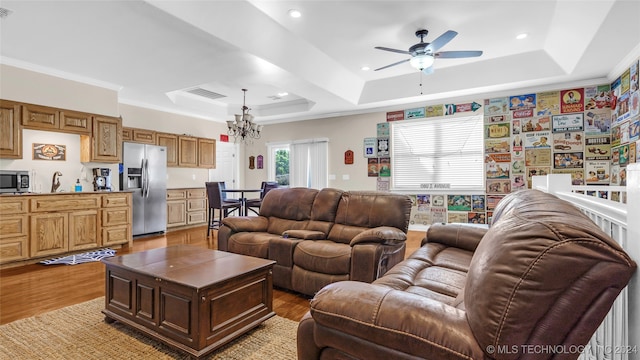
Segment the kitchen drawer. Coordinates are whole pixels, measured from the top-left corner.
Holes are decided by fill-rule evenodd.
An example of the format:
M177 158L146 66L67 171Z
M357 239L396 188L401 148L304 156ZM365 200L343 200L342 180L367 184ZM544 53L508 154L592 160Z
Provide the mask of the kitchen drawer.
M131 237L131 226L115 226L117 227L102 228L102 246L106 246L118 244L123 244L128 242Z
M187 192L187 198L191 199L192 198L205 198L206 196L206 189L204 188L195 188L191 189L188 189Z
M129 207L131 199L131 194L127 193L114 193L110 194L102 194L102 208L117 207Z
M171 200L186 199L187 195L188 189L169 189L171 190L167 190L167 192L166 196L167 200Z
M130 218L130 207L124 208L108 208L102 210L102 226L107 227L119 225L128 225Z
M23 214L27 213L28 205L28 199L25 198L7 197L0 196L0 215L6 215Z
M46 212L70 210L74 210L95 209L100 208L101 202L101 195L86 195L76 194L74 195L55 195L43 197L39 196L35 196L30 199L30 204L31 212Z
M29 220L28 215L17 215L13 216L2 216L0 219L0 239L5 238L20 236L27 236L28 232Z
M18 237L0 239L0 263L4 263L12 261L23 260L29 258L28 241L28 236L22 236Z
M196 211L192 212L188 212L187 215L187 224L192 225L190 224L194 224L205 223L207 219L206 217L207 212L205 211Z
M191 211L206 210L206 200L204 199L188 199L187 202L187 211Z

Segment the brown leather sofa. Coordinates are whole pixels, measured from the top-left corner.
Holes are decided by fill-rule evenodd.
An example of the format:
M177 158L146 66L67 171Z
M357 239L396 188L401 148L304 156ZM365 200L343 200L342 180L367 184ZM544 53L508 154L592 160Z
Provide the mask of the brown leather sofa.
M431 226L421 247L409 257L371 284L345 281L328 285L317 293L311 302L311 309L299 323L297 342L299 359L559 359L577 359L581 346L587 343L636 269L636 265L614 240L607 236L588 218L570 204L552 195L535 190L523 190L506 196L497 206L490 229L451 224Z
M328 188L320 190L305 188L278 188L270 191L263 199L259 217L226 217L218 233L218 250L276 260L273 270L274 285L308 295L313 295L324 286L337 281L348 280L364 282L372 282L405 257L405 241L410 217L411 201L408 196L393 193L362 191L345 191Z

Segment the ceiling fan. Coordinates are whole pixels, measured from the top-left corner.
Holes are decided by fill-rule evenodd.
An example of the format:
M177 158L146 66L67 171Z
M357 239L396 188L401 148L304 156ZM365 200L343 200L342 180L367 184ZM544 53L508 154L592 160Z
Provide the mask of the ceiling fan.
M447 31L434 40L430 43L424 43L424 37L428 34L428 30L420 29L415 32L416 37L420 37L420 42L410 47L408 51L384 47L374 47L377 49L398 53L411 55L411 58L400 61L374 70L375 71L384 69L410 61L410 65L426 74L433 74L433 64L436 58L456 58L477 57L482 55L483 51L450 51L436 52L453 39L458 33L451 30Z

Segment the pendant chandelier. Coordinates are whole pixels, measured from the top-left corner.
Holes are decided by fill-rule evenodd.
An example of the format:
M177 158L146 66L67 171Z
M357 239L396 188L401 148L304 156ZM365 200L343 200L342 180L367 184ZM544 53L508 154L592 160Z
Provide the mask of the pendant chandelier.
M253 139L259 139L263 126L253 122L253 115L249 114L249 109L246 105L246 95L247 89L242 89L243 93L243 99L242 114L235 114L235 121L227 121L229 135L234 137L234 142L236 142L239 138L241 142L251 141Z

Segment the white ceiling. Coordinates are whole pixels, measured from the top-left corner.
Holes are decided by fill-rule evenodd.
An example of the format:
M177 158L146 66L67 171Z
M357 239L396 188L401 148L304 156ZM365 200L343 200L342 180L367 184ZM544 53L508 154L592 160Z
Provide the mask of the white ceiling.
M247 88L247 103L259 123L310 119L389 108L404 109L401 105L492 92L610 77L613 69L640 46L640 0L616 0L458 1L454 0L428 1L257 1L203 1L18 1L0 0L0 7L10 10L10 14L1 20L0 54L2 63L46 72L73 79L112 86L119 89L119 102L222 121L231 120L231 114L240 112L243 88ZM440 50L483 50L482 57L467 59L436 59L434 75L423 75L406 63L379 71L361 71L365 65L374 69L405 59L407 55L373 49L380 46L405 50L420 40L413 35L420 27L430 30L425 42L430 42L447 30L455 30L460 34ZM226 96L215 101L184 92L198 87ZM295 19L287 15L290 9L300 9L303 17ZM529 33L525 40L515 40L519 33ZM279 92L289 92L288 96L277 98Z

